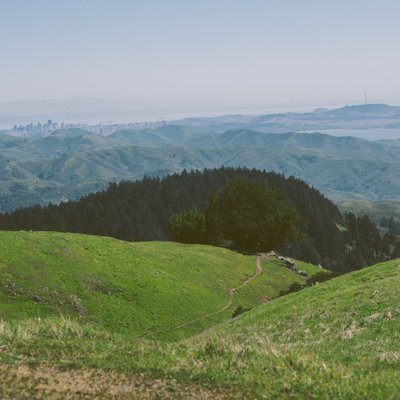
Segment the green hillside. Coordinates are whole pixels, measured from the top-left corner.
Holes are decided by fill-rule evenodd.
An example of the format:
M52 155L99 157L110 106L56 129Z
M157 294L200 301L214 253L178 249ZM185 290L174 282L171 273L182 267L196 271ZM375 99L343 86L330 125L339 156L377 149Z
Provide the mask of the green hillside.
M294 398L397 399L400 388L400 310L399 306L400 290L400 259L370 267L358 272L348 274L294 294L277 299L246 314L231 323L224 324L194 339L190 344L189 354L196 348L196 354L211 352L199 372L210 371L223 381L235 381L246 387L253 387L255 394L269 393L272 398ZM239 354L247 355L240 359ZM224 358L217 355L224 354Z
M351 199L375 200L380 199L397 199L400 187L400 166L397 148L385 141L369 141L359 138L330 136L325 134L293 132L276 134L252 129L224 126L218 129L214 126L211 133L207 127L170 124L159 127L140 130L126 129L105 137L77 129L57 130L52 135L29 138L15 138L0 134L0 212L7 212L23 207L78 198L91 192L102 190L112 181L140 179L144 176L162 176L183 170L211 168L224 166L253 168L270 170L297 177L316 187L333 200L339 202Z
M400 201L390 200L369 201L367 200L349 200L337 205L342 213L351 212L357 215L363 216L364 215L368 215L370 219L379 224L381 218L385 217L387 218L392 217L398 220L400 219Z
M262 263L264 271L252 282L235 293L233 304L225 311L180 329L171 329L194 319L221 309L227 301L230 288L236 287L256 272L256 258L209 246L180 244L165 242L143 242L129 243L109 238L84 235L38 232L0 232L0 318L4 320L20 320L25 318L64 315L95 324L110 331L128 334L134 337L146 336L167 339L175 339L197 333L230 317L237 306L251 308L286 291L295 282L305 285L305 279L282 266L277 260ZM300 268L311 274L322 271L316 267L298 262Z
M25 398L46 394L50 398L72 398L95 395L99 398L157 398L270 399L397 399L400 391L400 312L398 300L400 296L400 260L394 260L339 277L304 290L271 301L190 339L170 344L136 339L128 335L119 335L108 332L95 325L58 317L5 322L0 325L2 383L0 389L3 396Z
M221 165L232 158L232 152L226 149L200 149L178 146L165 148L156 146L149 147L124 144L116 145L114 140L106 147L87 141L90 150L83 148L78 150L78 146L87 146L81 140L74 148L71 143L67 146L75 149L70 151L66 148L61 155L40 159L36 157L26 158L0 158L0 212L7 212L20 207L27 207L39 204L46 205L50 202L55 203L68 200L77 200L84 195L106 189L110 182L141 179L145 176L165 176L170 173L193 169L213 168ZM47 147L42 147L39 151L48 152ZM7 154L12 154L12 149L7 149Z

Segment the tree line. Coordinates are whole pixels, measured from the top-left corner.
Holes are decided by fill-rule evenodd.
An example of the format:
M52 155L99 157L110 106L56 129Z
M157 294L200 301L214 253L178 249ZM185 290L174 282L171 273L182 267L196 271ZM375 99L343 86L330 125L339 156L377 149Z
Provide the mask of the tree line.
M203 214L209 206L210 197L221 190L227 183L239 178L255 182L280 193L287 205L294 209L302 221L298 238L285 237L278 250L289 256L322 265L334 271L346 271L391 257L396 247L395 239L378 241L375 225L360 218L344 218L335 205L318 191L300 180L292 177L286 178L282 174L243 168L223 168L198 171L185 171L162 178L146 177L139 181L112 183L106 190L85 196L78 201L63 202L58 205L36 206L17 210L8 214L0 214L0 229L11 229L42 230L83 233L109 236L130 241L153 240L170 240L174 238L168 228L171 217L194 209ZM367 244L374 242L377 250L372 253Z

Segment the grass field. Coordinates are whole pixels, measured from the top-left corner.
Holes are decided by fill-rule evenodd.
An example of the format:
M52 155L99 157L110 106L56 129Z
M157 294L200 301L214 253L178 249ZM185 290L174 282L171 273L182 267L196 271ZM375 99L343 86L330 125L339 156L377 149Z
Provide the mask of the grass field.
M227 300L229 289L238 285L255 272L255 257L242 255L225 249L199 245L188 245L166 242L150 242L130 243L104 237L72 234L37 232L0 232L0 317L5 321L59 315L74 317L84 322L94 323L109 331L128 334L135 337L147 335L161 339L177 339L192 335L229 318L236 307L251 308L278 295L294 282L305 283L303 278L285 268L276 261L262 264L266 271L250 284L236 293L233 305L224 312L179 330L170 330L175 326L223 307ZM321 270L316 267L301 263L301 267L311 274Z
M230 318L200 334L178 341L161 341L148 338L142 339L99 323L86 323L85 317L75 318L71 312L67 318L50 312L46 318L10 318L0 324L0 393L3 398L96 398L250 399L399 399L400 389L400 260L394 260L335 278L331 280L267 302L236 318ZM149 243L149 247L169 246L174 244L157 244ZM209 257L212 252L225 250L206 248ZM188 246L191 251L200 248ZM254 272L250 265L248 275Z

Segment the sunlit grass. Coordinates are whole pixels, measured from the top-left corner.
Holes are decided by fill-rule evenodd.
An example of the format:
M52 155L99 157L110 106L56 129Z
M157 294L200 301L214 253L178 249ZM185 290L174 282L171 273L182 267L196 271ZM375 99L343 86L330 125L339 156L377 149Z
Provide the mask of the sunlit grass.
M169 343L133 338L129 336L105 331L97 326L59 317L0 323L0 340L5 349L1 354L2 361L10 366L31 365L40 370L45 365L68 371L112 371L115 380L134 379L143 373L149 386L158 379L168 382L174 382L194 393L198 388L218 390L229 398L236 398L361 399L396 399L400 390L400 310L398 300L400 296L400 260L394 260L328 281L305 290L275 299L236 318L212 328L197 336L177 343ZM35 386L28 378L27 385Z

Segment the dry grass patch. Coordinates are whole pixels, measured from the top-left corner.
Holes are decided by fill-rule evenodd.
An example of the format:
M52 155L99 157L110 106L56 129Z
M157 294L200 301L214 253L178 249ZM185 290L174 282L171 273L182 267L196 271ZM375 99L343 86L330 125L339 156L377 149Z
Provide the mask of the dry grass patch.
M91 369L65 371L46 366L31 368L25 365L12 366L6 365L0 365L0 372L2 379L0 386L0 394L2 398L35 399L134 399L213 399L218 400L243 398L240 393L235 393L231 390L218 388L208 388L204 385L188 384L181 383L174 379L155 379L142 374L131 376L108 371Z

